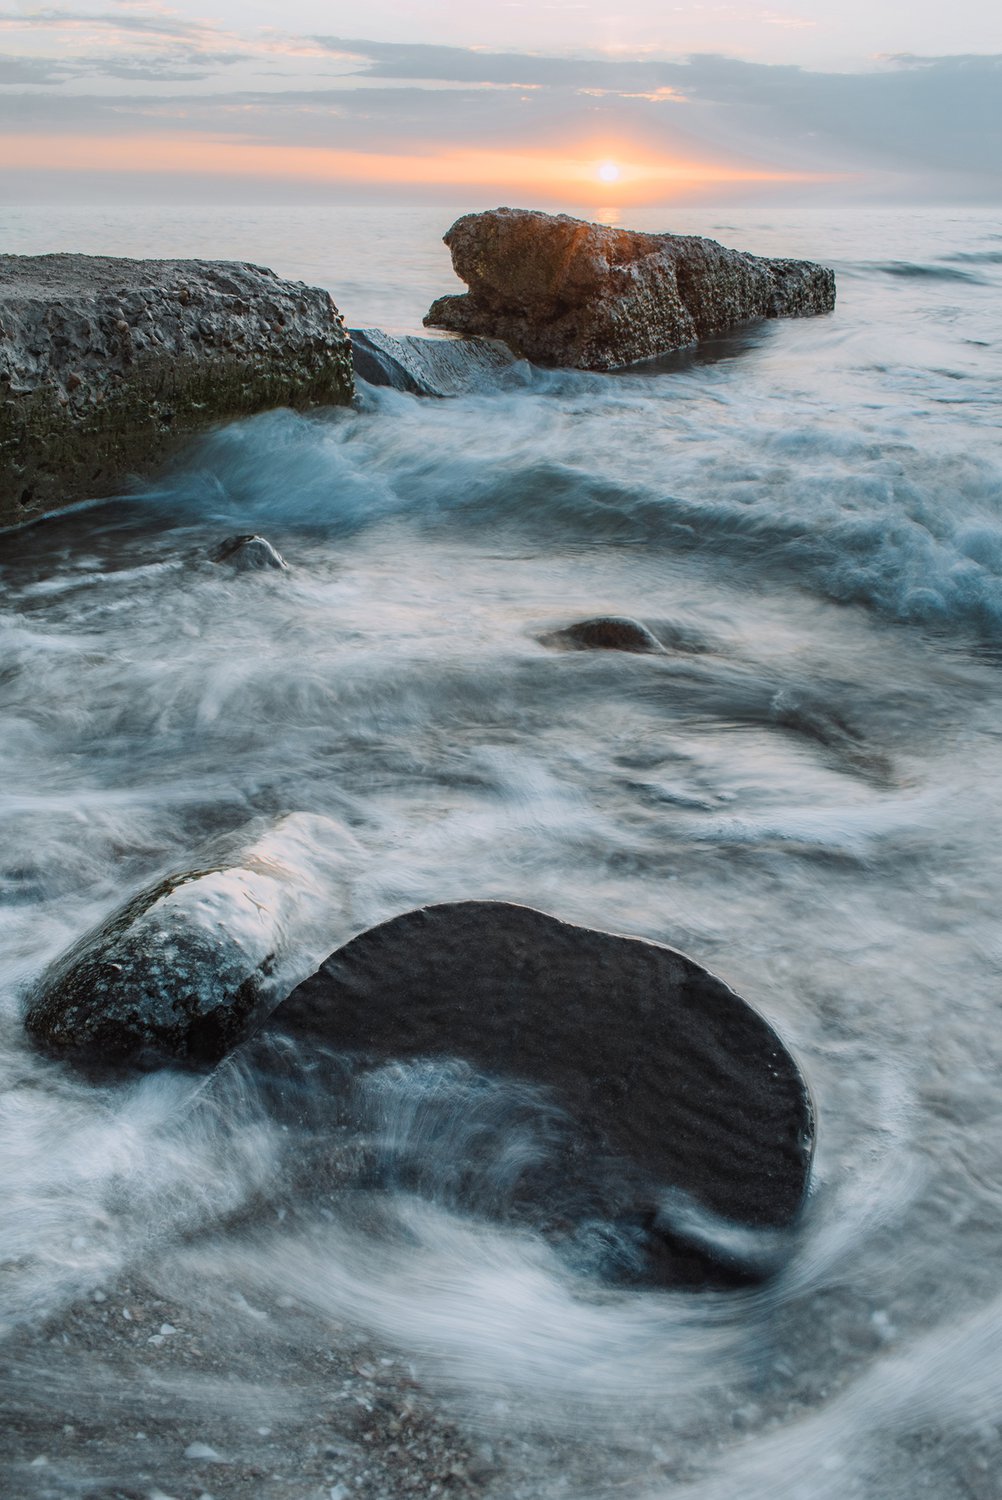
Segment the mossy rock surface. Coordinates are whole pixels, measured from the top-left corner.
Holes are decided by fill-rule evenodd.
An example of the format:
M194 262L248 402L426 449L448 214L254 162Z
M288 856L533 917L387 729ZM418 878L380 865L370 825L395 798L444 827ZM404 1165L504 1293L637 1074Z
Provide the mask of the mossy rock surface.
M0 256L0 526L16 524L80 500L114 494L155 469L183 439L220 422L282 406L301 409L350 403L354 393L350 340L340 314L326 291L283 280L269 270L248 264L189 260L136 260L59 254L44 256Z

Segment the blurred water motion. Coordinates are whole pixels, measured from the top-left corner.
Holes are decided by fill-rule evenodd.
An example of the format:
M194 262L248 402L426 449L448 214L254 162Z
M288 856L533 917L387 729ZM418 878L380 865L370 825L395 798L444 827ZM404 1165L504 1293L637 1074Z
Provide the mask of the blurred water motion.
M761 1500L998 1500L1001 1037L997 1021L1002 609L1001 270L990 217L735 215L728 228L673 221L755 251L837 259L841 302L834 319L768 326L666 373L605 377L516 370L502 391L439 403L365 389L357 410L304 418L278 412L218 434L148 494L1 537L0 1150L7 1475L17 1496L86 1495L133 1475L137 1493L200 1494L177 1434L223 1451L210 1492L286 1497L317 1433L338 1353L365 1339L494 1458L472 1485L499 1497L612 1496ZM697 1297L601 1288L526 1225L496 1225L476 1211L534 1149L545 1122L462 1072L438 1074L432 1129L422 1068L388 1074L366 1130L339 1127L337 1100L300 1130L275 1125L257 1075L238 1057L206 1081L164 1072L118 1088L91 1088L28 1050L19 1024L23 997L47 961L208 837L286 811L337 817L358 843L336 897L345 936L423 902L494 896L681 947L765 1012L805 1064L821 1119L815 1186L798 1252L780 1279L758 1292ZM220 253L243 232L241 255L331 283L350 322L412 328L443 276L428 217L359 212L326 275L328 221L202 218L172 229L197 253ZM665 656L548 650L540 635L605 612L676 630ZM266 534L290 571L235 575L210 561L221 540L242 531ZM502 1121L479 1177L456 1172L470 1119ZM120 1342L143 1298L180 1332ZM381 1491L351 1452L337 1470L363 1499ZM402 1166L395 1190L366 1179L371 1153ZM399 262L402 227L419 246L411 266ZM60 220L34 226L50 250Z

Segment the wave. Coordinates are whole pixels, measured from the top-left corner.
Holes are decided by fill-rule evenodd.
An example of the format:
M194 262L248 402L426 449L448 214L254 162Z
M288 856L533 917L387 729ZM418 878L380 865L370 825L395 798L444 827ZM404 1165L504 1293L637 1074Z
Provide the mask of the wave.
M1002 250L986 250L984 251L972 251L958 252L942 257L948 263L965 264L1002 265Z
M917 263L904 261L862 263L865 270L896 278L953 282L960 282L970 284L988 284L986 279L973 272L960 269L955 266L938 263ZM954 256L949 259L956 262L962 257Z
M202 447L199 464L147 503L194 512L198 527L268 529L281 545L294 532L344 538L378 524L401 524L455 537L516 536L540 550L599 545L640 546L698 557L737 576L804 587L838 602L862 605L889 619L1002 641L1002 472L988 456L941 447L884 443L837 422L764 427L717 391L710 409L690 410L693 386L668 385L676 399L668 404L656 377L619 383L546 374L537 389L432 403L391 391L372 410L316 419L280 412L227 428ZM635 431L653 416L663 425L667 410L678 431L640 457L633 444Z

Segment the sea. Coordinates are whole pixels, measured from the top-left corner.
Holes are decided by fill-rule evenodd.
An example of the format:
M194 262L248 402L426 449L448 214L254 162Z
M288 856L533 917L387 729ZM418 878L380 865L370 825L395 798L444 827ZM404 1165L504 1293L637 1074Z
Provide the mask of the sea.
M14 1500L372 1500L413 1493L518 1500L1000 1500L1002 1474L1002 214L981 208L753 207L637 211L629 226L704 234L742 250L810 258L835 267L839 300L832 316L758 324L648 367L603 375L514 366L482 390L441 401L362 385L353 409L269 413L212 432L131 493L0 535L0 1403L0 1492ZM324 1193L306 1193L295 1166L318 1142L277 1121L239 1058L207 1077L167 1069L117 1084L90 1080L32 1050L21 1027L24 1003L47 965L140 888L187 865L206 839L290 812L322 815L340 825L330 946L421 904L482 897L525 903L573 922L668 943L707 966L768 1018L802 1067L817 1108L817 1152L801 1234L782 1272L760 1288L706 1292L600 1284L527 1225L485 1212L504 1142L480 1152L483 1180L466 1192L449 1169L477 1094L461 1071L396 1068L369 1127L383 1153L423 1154L439 1171L368 1187L334 1126ZM149 208L5 210L0 249L245 259L329 288L349 325L415 333L432 298L457 287L442 240L455 208ZM542 635L604 613L636 617L672 643L664 655L553 651ZM236 574L209 560L226 537L262 533L287 559L289 571ZM617 1020L613 993L593 1023L596 1060ZM364 1425L345 1438L345 1403Z

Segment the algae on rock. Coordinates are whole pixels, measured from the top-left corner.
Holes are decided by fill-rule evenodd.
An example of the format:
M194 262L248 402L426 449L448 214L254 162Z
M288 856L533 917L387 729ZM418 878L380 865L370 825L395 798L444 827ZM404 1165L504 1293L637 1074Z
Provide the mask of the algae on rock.
M248 264L189 260L137 260L59 254L42 256L0 255L0 526L15 524L82 499L116 494L136 475L149 474L181 440L218 422L281 406L300 408L349 404L354 394L350 338L327 291L280 279L271 271Z

